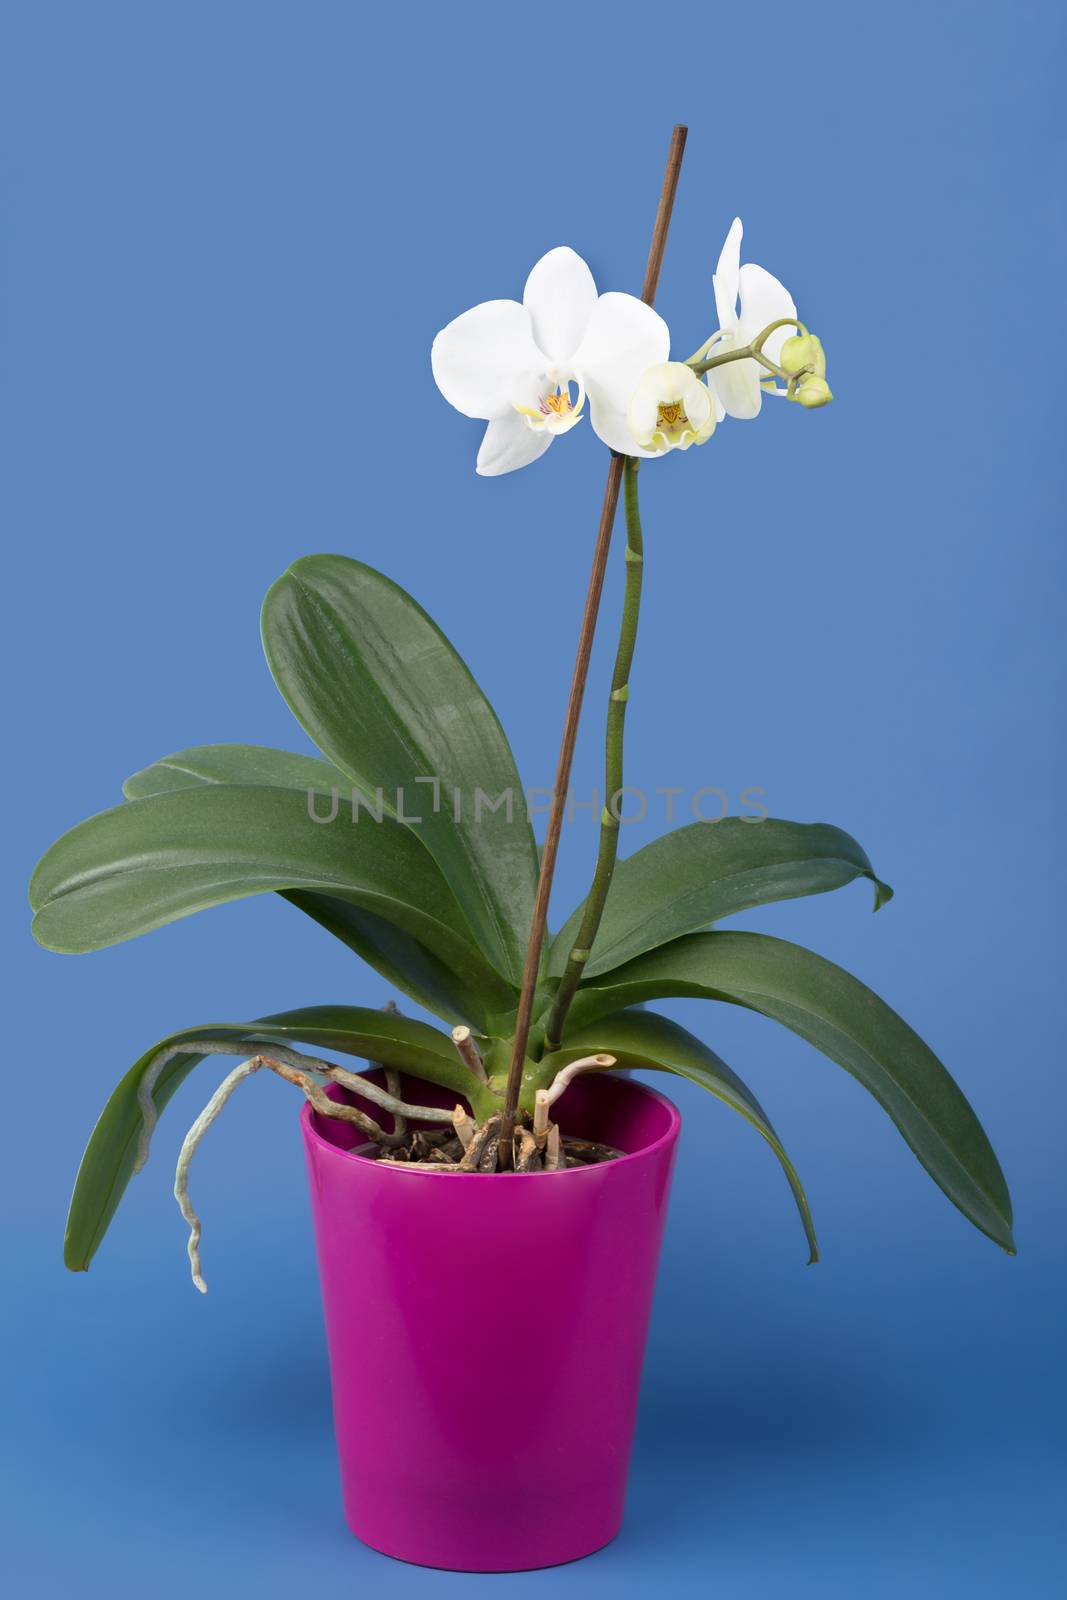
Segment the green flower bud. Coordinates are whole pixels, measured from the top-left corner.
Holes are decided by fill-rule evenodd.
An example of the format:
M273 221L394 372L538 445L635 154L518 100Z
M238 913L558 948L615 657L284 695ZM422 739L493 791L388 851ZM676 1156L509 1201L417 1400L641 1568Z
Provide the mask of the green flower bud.
M808 409L818 408L827 404L834 398L825 378L810 373L802 378L796 390L794 398L803 406Z
M779 364L789 375L795 375L807 368L820 377L825 377L826 367L825 353L819 339L814 334L796 334L784 342L779 358Z

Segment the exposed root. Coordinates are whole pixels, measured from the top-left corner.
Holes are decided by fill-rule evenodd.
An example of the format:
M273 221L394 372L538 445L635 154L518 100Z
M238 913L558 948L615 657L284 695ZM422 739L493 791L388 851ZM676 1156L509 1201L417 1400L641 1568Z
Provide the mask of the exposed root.
M398 1099L399 1079L383 1088L368 1079L327 1061L298 1052L265 1038L262 1042L278 1061L325 1078L376 1104L396 1118L448 1123L452 1114L439 1108L410 1105ZM154 1094L161 1075L171 1061L182 1054L248 1056L253 1041L220 1037L185 1041L165 1046L157 1053L142 1076L137 1093L141 1124L133 1171L138 1174L147 1161L151 1138L158 1120ZM315 1106L325 1114L347 1120L337 1101ZM375 1124L369 1124L378 1131L371 1136L400 1140L404 1131L397 1127L388 1136Z
M459 1164L460 1170L468 1172L490 1170L495 1170L496 1154L499 1146L500 1116L498 1114L489 1118L477 1128ZM492 1145L493 1168L483 1167L483 1160Z
M549 1123L540 1145L527 1118L516 1124L509 1149L505 1149L500 1130L501 1116L496 1114L480 1127L459 1107L453 1114L453 1132L451 1136L441 1129L413 1131L400 1149L382 1148L374 1159L389 1166L404 1166L418 1169L480 1174L516 1173L529 1174L595 1165L616 1159L622 1152L601 1143L562 1133L558 1125Z
M539 1152L537 1142L532 1133L523 1126L515 1131L515 1149L513 1155L514 1170L518 1173L529 1172L535 1170L535 1162L539 1165Z
M188 1182L191 1161L203 1137L240 1082L264 1067L300 1089L317 1113L356 1125L380 1148L379 1161L422 1171L491 1174L512 1169L517 1173L550 1172L614 1159L619 1153L601 1144L562 1136L559 1125L549 1121L549 1108L579 1072L606 1069L616 1063L607 1053L583 1058L560 1071L549 1088L536 1092L532 1129L519 1124L506 1148L501 1139L502 1117L496 1113L479 1126L460 1104L452 1110L406 1104L399 1098L400 1076L395 1069L385 1067L386 1089L337 1065L271 1042L269 1054L262 1052L242 1061L221 1083L186 1135L178 1160L173 1191L190 1232L188 1250L194 1286L202 1293L208 1292L200 1261L201 1222L190 1200ZM153 1095L162 1072L173 1058L184 1053L246 1055L250 1042L221 1038L188 1041L161 1048L143 1076L137 1092L142 1121L134 1171L143 1167L158 1114ZM395 1127L388 1132L362 1110L327 1096L321 1078L339 1084L393 1115ZM452 1030L458 1051L469 1064L467 1045L484 1077L484 1067L467 1029ZM449 1125L435 1129L408 1129L408 1121Z
M451 1037L457 1051L464 1063L483 1084L488 1081L483 1061L471 1034L470 1028L464 1025L458 1025L451 1030Z
M331 1099L315 1076L292 1063L306 1063L315 1071L360 1093L378 1087L332 1064L274 1045L271 1054L258 1054L244 1061L223 1080L186 1135L178 1159L173 1192L190 1230L188 1249L194 1285L202 1293L207 1293L199 1252L203 1226L190 1200L188 1189L189 1166L201 1140L239 1083L264 1067L300 1089L317 1113L354 1124L382 1148L396 1147L407 1141L406 1125L389 1133L358 1108ZM452 1113L437 1108L410 1106L385 1093L377 1091L400 1125L404 1118L452 1122ZM462 1152L460 1141L450 1134L455 1151L436 1146L441 1135L418 1130L413 1137L424 1145L432 1163L444 1170L460 1170L453 1158ZM245 1053L248 1042L217 1041L207 1050L208 1041L197 1041L197 1048L204 1053ZM152 1107L149 1134L157 1114L150 1090L146 1103ZM185 1045L160 1053L168 1059L189 1045ZM158 1079L157 1063L153 1063L153 1085Z
M459 1140L465 1152L469 1147L474 1138L476 1130L476 1123L461 1104L457 1104L452 1115L452 1122Z
M569 1085L578 1074L588 1071L606 1070L616 1065L616 1057L606 1053L600 1053L576 1060L560 1070L547 1090L538 1092L538 1100L542 1093L547 1094L546 1108L551 1106L565 1091Z
M189 1197L188 1188L189 1165L201 1139L240 1082L257 1071L262 1063L258 1058L252 1058L231 1071L219 1086L188 1132L179 1155L175 1177L174 1192L182 1214L191 1230L187 1246L194 1286L203 1294L207 1294L207 1285L202 1275L199 1248L202 1231L202 1225Z

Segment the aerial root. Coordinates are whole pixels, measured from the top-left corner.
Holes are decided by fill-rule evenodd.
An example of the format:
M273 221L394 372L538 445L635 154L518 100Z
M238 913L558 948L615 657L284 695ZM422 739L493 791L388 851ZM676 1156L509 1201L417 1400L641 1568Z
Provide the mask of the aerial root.
M194 1286L203 1294L208 1290L201 1271L200 1248L203 1227L190 1199L188 1184L190 1163L206 1131L211 1126L240 1082L265 1067L299 1089L319 1114L356 1125L374 1142L386 1148L400 1144L406 1135L406 1119L452 1123L454 1113L436 1108L409 1105L365 1079L333 1064L272 1044L270 1054L261 1053L245 1060L227 1075L187 1133L177 1163L174 1191L181 1212L190 1229L188 1248ZM393 1114L397 1124L390 1134L358 1108L330 1098L313 1072L371 1099ZM158 1114L151 1093L167 1061L191 1048L187 1044L164 1049L142 1082L152 1079L145 1097L141 1099L143 1156L139 1149L137 1171L147 1153L147 1142ZM229 1040L199 1041L194 1041L197 1053L243 1054L248 1048L247 1041L241 1044Z

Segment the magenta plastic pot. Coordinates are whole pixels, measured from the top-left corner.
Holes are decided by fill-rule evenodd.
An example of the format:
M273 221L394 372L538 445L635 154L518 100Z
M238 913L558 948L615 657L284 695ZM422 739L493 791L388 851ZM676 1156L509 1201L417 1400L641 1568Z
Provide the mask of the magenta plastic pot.
M564 1131L596 1139L625 1152L623 1158L603 1165L540 1175L451 1175L381 1166L352 1152L364 1136L351 1125L318 1116L305 1106L302 1117L323 1296L345 1514L353 1533L380 1552L416 1563L455 1570L506 1571L555 1565L589 1554L613 1539L621 1524L641 1365L680 1119L672 1103L638 1083L601 1074L578 1078L555 1106ZM449 1104L448 1096L409 1080L404 1092L425 1104Z

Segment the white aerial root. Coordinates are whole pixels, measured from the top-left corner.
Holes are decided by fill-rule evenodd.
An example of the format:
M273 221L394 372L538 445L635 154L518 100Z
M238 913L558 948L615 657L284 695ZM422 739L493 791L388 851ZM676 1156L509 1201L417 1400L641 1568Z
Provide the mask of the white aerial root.
M538 1092L537 1099L543 1093L547 1096L545 1104L546 1110L563 1094L576 1075L586 1071L606 1070L616 1065L616 1057L606 1053L600 1053L576 1060L560 1070L547 1090Z
M461 1104L457 1104L451 1118L456 1133L465 1151L469 1148L475 1136L477 1129L477 1124Z
M488 1081L483 1061L471 1034L471 1029L464 1025L458 1025L451 1030L451 1037L457 1051L464 1063L483 1084Z
M378 1143L387 1146L400 1143L403 1135L395 1130L389 1134L357 1108L331 1099L312 1075L291 1064L296 1060L361 1095L371 1088L387 1110L393 1110L399 1126L404 1117L448 1123L453 1122L453 1113L442 1109L407 1105L358 1076L331 1064L272 1044L272 1054L258 1054L244 1061L225 1078L186 1134L178 1159L174 1189L179 1208L190 1229L188 1248L194 1285L202 1294L208 1291L202 1274L199 1247L203 1227L190 1199L188 1189L189 1166L199 1143L237 1086L245 1078L265 1067L300 1089L316 1111L331 1118L354 1123ZM248 1042L196 1040L197 1053L245 1053ZM185 1044L160 1053L168 1058L189 1047ZM151 1107L152 1126L157 1114L150 1090L147 1102ZM158 1081L157 1063L153 1063L154 1082ZM148 1119L143 1103L142 1114Z
M192 1158L204 1134L214 1121L234 1090L241 1081L255 1072L264 1064L258 1056L239 1064L221 1083L186 1135L178 1160L175 1178L174 1193L183 1216L190 1228L188 1250L194 1286L203 1294L207 1294L207 1285L202 1275L199 1245L202 1234L202 1225L188 1195L188 1173Z
M533 1117L533 1136L538 1148L544 1151L544 1170L558 1170L562 1164L560 1131L558 1125L551 1122L549 1116L550 1107L565 1091L576 1075L585 1071L606 1070L616 1064L616 1058L605 1052L576 1060L559 1071L548 1088L536 1090Z
M377 1105L400 1120L391 1135L383 1136L392 1142L398 1142L403 1135L401 1124L405 1117L437 1122L448 1122L452 1114L435 1107L411 1106L399 1099L387 1079L387 1088L383 1089L369 1080L342 1067L295 1051L268 1039L261 1040L211 1039L194 1039L162 1047L142 1076L136 1093L141 1120L133 1173L139 1173L147 1161L151 1138L159 1118L154 1093L163 1071L176 1057L184 1054L203 1055L222 1054L246 1056L249 1048L260 1042L268 1047L277 1060L295 1068L319 1074ZM329 1115L345 1117L336 1108L338 1104L324 1099L325 1104L315 1106Z

